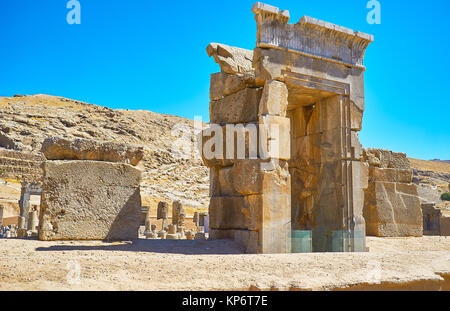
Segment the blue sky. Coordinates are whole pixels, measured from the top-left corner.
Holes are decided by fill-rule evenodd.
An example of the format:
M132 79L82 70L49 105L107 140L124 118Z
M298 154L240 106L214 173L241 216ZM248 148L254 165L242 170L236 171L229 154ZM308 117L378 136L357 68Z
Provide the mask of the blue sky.
M232 0L222 1L81 0L81 25L70 25L66 22L67 0L0 0L0 96L41 93L66 97L112 108L141 109L193 118L200 114L207 122L209 111L209 74L219 71L218 65L204 52L209 42L218 42L253 50L256 39L256 26L251 8L255 1ZM413 1L401 0L381 0L381 25L370 25L366 22L368 0L272 1L265 2L290 11L291 22L297 22L304 14L309 16L375 35L375 41L366 50L365 67L366 110L360 138L364 147L382 148L405 153L412 157L427 159L437 158L450 159L450 100L447 92L450 69L449 52L450 0Z

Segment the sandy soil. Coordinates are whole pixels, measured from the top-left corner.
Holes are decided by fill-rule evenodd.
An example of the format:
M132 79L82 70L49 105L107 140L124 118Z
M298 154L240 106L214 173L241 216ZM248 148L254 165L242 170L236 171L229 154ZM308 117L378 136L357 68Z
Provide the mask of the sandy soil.
M234 242L226 240L216 241L199 241L139 240L134 242L108 243L93 241L82 241L46 242L28 239L0 239L0 290L224 290L257 288L264 289L311 289L316 290L341 288L363 283L379 282L383 283L390 282L397 283L423 280L442 281L442 274L450 274L450 238L442 237L402 238L401 239L367 238L370 253L320 253L304 254L248 255L240 254L241 250Z

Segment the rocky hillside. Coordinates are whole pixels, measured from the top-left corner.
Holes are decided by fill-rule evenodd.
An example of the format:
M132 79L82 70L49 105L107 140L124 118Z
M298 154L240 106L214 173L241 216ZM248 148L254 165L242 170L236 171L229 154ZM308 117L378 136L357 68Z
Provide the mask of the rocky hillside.
M80 137L102 141L112 141L143 146L145 150L145 156L139 165L144 170L142 188L143 204L155 206L159 200L171 200L180 199L185 205L197 208L207 208L208 204L209 178L207 169L202 163L194 144L194 129L192 120L145 111L117 110L98 106L60 97L41 95L19 96L13 97L0 97L0 147L36 153L40 150L43 140L48 137L55 136L70 138Z
M449 192L450 180L450 163L446 163L443 161L437 161L433 160L429 161L409 158L412 167L414 171L414 175L413 182L418 185L419 195L421 197L422 201L435 202L440 206L450 208L450 203L442 202L440 199L441 194L445 192Z

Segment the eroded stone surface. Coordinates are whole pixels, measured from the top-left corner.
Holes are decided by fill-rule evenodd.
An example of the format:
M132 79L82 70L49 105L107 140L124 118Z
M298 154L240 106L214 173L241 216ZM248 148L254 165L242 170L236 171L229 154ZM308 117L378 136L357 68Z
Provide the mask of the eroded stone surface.
M140 189L141 171L128 164L93 161L46 161L43 166L44 171L42 199L40 216L39 239L44 240L133 240L138 238L138 231L141 215L141 202Z
M142 158L144 154L142 147L135 147L128 145L109 142L99 142L94 140L78 139L71 140L55 137L44 139L41 151L48 160L89 160L115 162L127 163L136 166Z
M217 43L210 43L207 48L207 53L209 57L213 56L215 61L220 65L222 72L233 74L246 74L253 75L254 71L252 65L253 55L253 51Z
M369 164L368 187L365 191L364 204L364 216L366 223L366 231L368 235L383 237L394 237L413 236L420 237L423 233L423 224L421 204L418 194L417 186L411 182L413 173L408 160L404 153L396 153L388 150L370 149L365 149L363 153L363 158L365 162Z

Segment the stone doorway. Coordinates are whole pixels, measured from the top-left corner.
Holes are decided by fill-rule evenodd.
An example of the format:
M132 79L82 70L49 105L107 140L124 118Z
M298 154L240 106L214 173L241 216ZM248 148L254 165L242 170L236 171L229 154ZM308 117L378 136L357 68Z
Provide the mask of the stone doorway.
M365 251L365 224L360 211L362 196L361 184L353 177L360 176L361 166L360 162L354 160L359 158L360 148L355 148L359 143L356 132L351 131L350 102L348 94L349 86L343 83L318 79L299 74L287 74L286 83L288 90L288 103L286 116L291 120L291 157L289 161L289 170L291 177L291 186L292 252L328 252Z

